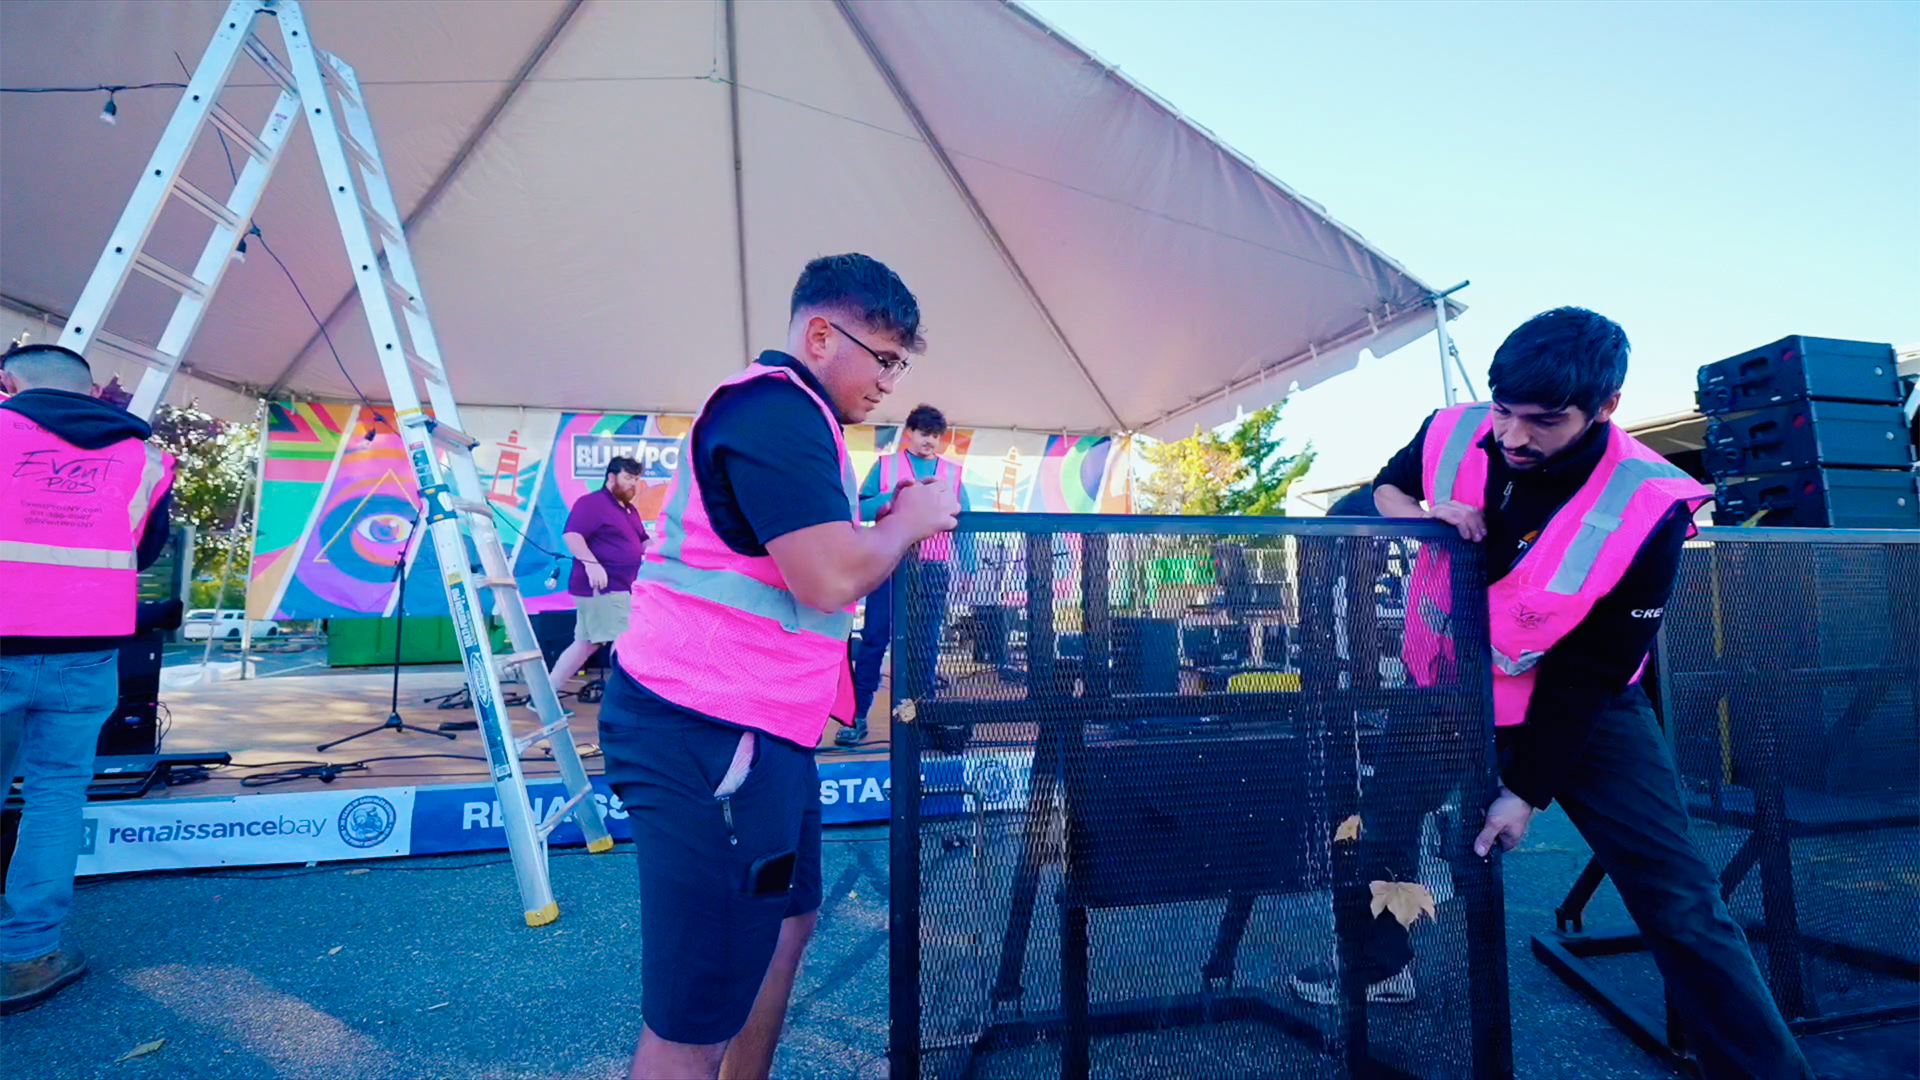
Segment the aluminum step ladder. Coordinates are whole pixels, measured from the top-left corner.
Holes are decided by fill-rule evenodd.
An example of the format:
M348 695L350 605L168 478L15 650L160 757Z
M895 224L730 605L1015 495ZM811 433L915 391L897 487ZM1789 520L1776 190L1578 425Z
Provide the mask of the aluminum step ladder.
M579 824L591 852L605 852L613 846L520 594L472 453L478 442L460 430L458 411L353 67L313 45L298 0L231 0L58 342L78 352L104 347L147 365L128 408L149 418L177 369L250 222L295 124L308 121L388 389L396 423L415 472L480 730L484 738L527 924L540 927L559 917L548 873L547 840L569 817ZM152 346L103 330L129 274L136 270L176 291L180 297L159 341ZM181 271L142 250L168 199L177 197L212 220L212 231L192 272ZM246 156L229 195L221 200L184 179L181 170L209 123ZM241 55L249 56L281 90L263 128L256 133L217 104ZM519 755L545 742L560 770L568 797L540 818L529 799ZM516 668L539 720L536 731L514 735L500 684ZM511 651L494 655L483 624L481 590L489 592L506 626ZM253 31L257 17L277 20L290 64L281 61ZM468 540L479 560L470 564Z

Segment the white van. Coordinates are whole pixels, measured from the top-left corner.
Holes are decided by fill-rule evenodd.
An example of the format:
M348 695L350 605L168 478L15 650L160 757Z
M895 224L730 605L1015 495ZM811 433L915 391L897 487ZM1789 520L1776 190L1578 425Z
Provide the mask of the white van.
M219 611L217 627L215 620L217 612L213 609L193 609L185 615L182 625L182 637L188 640L204 640L210 636L230 640L240 640L248 623L242 611L232 610ZM278 636L279 627L272 620L253 620L251 633L254 638Z

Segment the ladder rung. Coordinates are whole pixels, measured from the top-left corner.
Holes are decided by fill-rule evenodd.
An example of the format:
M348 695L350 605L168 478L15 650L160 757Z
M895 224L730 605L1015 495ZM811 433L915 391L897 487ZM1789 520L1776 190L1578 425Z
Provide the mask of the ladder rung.
M237 216L220 200L183 178L178 178L175 182L172 190L174 195L199 210L217 224L238 231L241 223Z
M512 577L485 577L476 581L477 587L510 590L518 590L519 586L517 579Z
M346 154L365 171L376 174L383 172L379 164L371 153L364 147L345 129L340 129L338 133Z
M469 451L478 446L480 442L470 435L450 425L436 421L428 421L429 438L451 449Z
M383 246L396 243L402 238L399 228L371 206L371 204L362 196L358 201L369 228L382 236Z
M417 297L402 286L391 277L383 274L383 283L387 291L396 301L416 314L424 314L424 310Z
M483 500L456 499L449 500L449 504L455 511L490 518L494 516L494 509L491 504Z
M139 252L133 260L134 268L159 283L197 300L205 300L209 285L143 252Z
M546 725L528 735L516 738L516 753L522 753L526 750L556 733L567 729L568 721L563 718Z
M155 347L106 331L96 331L92 339L94 344L106 346L156 368L171 368L176 364L176 359L158 351Z
M271 157L269 150L253 132L249 130L218 104L213 104L210 109L209 118L213 123L242 146L253 157L264 162Z
M436 383L443 383L445 378L444 372L441 366L409 348L404 350L406 361L412 370Z
M250 34L245 44L245 50L248 54L266 74L285 90L299 95L295 78L257 35Z
M543 841L558 826L565 817L591 793L591 788L576 793L565 802L552 810L538 828L538 835Z
M544 663L544 655L542 651L536 649L520 652L494 656L496 666L503 669L525 663L538 661Z
M325 82L346 100L356 107L360 105L359 99L345 79L337 69L335 65L346 66L336 56L323 50L315 50L319 69Z

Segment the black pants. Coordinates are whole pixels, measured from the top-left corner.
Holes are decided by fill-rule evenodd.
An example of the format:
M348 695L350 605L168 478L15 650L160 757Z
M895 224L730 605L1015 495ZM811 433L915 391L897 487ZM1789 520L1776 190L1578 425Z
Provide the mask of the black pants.
M1692 846L1676 765L1644 692L1636 685L1615 699L1599 716L1586 751L1558 799L1619 890L1627 908L1649 946L1705 1076L1789 1080L1813 1076L1763 980L1743 934L1720 898L1718 876ZM1413 777L1432 770L1409 769L1395 756L1418 752L1417 741L1397 738L1375 763L1368 785L1379 792L1403 792L1387 806L1372 798L1361 854L1369 876L1410 881L1417 870L1420 818L1445 796L1395 781L1404 769ZM1385 913L1364 929L1364 953L1370 981L1392 974L1414 957L1407 930Z

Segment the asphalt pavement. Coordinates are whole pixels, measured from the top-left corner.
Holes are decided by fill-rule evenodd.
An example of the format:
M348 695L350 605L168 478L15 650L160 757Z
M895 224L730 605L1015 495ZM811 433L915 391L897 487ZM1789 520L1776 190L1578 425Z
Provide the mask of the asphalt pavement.
M621 1077L639 1025L637 905L632 849L623 843L608 855L556 852L552 877L564 914L551 929L524 927L504 853L300 867L93 879L81 884L67 936L94 958L91 976L41 1008L0 1020L0 1080L52 1077L166 1078ZM824 864L826 895L819 932L802 968L775 1075L802 1078L884 1076L887 1023L887 850L884 827L830 829ZM1560 813L1548 812L1506 864L1507 928L1517 1074L1522 1078L1661 1078L1678 1074L1630 1042L1530 955L1526 935L1551 925L1553 909L1586 860L1585 847ZM1597 921L1620 917L1610 887L1591 909ZM122 1056L162 1038L164 1046L125 1061Z

